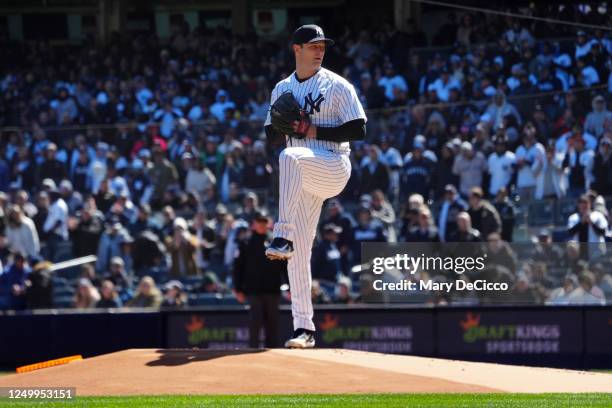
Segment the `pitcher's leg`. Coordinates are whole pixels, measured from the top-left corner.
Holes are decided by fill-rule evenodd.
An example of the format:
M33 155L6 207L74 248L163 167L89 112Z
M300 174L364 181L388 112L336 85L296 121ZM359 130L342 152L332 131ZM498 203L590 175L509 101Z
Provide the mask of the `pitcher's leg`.
M278 237L286 239L290 241L294 241L295 219L296 208L302 189L302 183L303 177L298 160L298 156L294 150L287 148L282 151L279 158L279 213L278 220L274 226L274 237Z
M291 298L293 322L295 331L300 328L315 331L313 320L313 308L311 294L312 281L310 264L313 242L323 202L322 198L303 192L296 209L296 225L294 237L294 245L295 255L288 262L288 270Z

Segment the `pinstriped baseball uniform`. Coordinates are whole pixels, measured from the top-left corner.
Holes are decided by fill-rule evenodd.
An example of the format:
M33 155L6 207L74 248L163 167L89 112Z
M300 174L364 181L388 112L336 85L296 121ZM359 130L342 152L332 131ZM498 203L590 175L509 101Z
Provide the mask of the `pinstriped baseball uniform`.
M299 139L287 137L287 146L281 153L279 159L279 220L274 226L274 236L284 238L293 242L295 254L288 262L288 271L292 302L292 312L294 329L301 328L314 331L311 291L312 281L310 267L311 251L322 206L324 200L336 196L343 190L350 176L351 166L349 157L350 149L348 141L341 143L312 139ZM337 127L347 122L358 119L366 120L365 113L353 86L342 77L324 68L320 68L316 74L305 80L299 81L295 73L278 83L272 92L271 104L285 92L290 91L310 117L312 124L318 127ZM269 114L265 125L271 123Z

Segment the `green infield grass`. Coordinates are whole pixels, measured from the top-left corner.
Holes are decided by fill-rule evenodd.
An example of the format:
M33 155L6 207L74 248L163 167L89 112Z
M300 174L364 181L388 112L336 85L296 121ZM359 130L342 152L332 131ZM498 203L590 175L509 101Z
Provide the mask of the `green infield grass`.
M0 399L0 407L34 407L38 406L61 407L183 407L187 408L200 407L251 407L255 406L270 407L386 407L425 407L430 408L457 407L474 408L539 407L543 408L612 407L612 394L592 394L402 394L314 395L251 395L223 396L144 396L122 397L77 397L71 401L32 401Z

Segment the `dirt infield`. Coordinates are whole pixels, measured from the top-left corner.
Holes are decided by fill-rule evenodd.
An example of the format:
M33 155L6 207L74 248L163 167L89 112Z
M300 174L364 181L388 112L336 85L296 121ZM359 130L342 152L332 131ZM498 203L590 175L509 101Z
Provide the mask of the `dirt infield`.
M476 363L331 349L303 350L222 351L206 350L159 350L135 349L105 355L33 372L0 377L0 386L40 387L77 387L77 395L150 395L173 394L293 394L316 393L471 393L494 392L612 392L612 377L608 374Z

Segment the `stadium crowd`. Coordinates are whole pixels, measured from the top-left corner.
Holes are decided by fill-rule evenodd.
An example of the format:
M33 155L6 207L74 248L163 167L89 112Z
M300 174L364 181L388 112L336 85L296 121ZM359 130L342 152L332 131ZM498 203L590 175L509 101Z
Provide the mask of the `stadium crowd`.
M0 62L0 128L0 262L4 266L0 281L0 309L50 307L57 303L58 277L43 260L55 262L93 254L98 256L95 266L86 265L63 284L74 308L182 306L198 293L231 296L232 266L239 240L245 239L259 210L275 211L275 158L281 146L267 145L262 130L272 85L293 71L289 48L254 36L238 37L220 29L212 30L177 25L166 44L152 36L114 36L108 44L57 47L45 42L3 44L4 61ZM599 303L612 300L612 276L603 250L583 250L577 243L605 244L611 235L606 196L612 196L612 114L610 110L612 40L606 31L565 30L565 40L551 38L559 33L525 19L494 18L481 25L479 15L450 15L431 43L452 43L446 48L410 49L415 46L428 46L426 37L409 22L407 31L396 31L390 24L379 30L343 28L326 56L326 66L352 81L368 113L368 140L353 145L353 175L344 193L326 203L312 259L314 301L347 303L368 300L368 277L350 273L360 261L361 242L482 242L499 252L499 266L513 287L508 302ZM540 231L530 261L524 262L510 246L518 214L535 201L573 199L577 209L565 220L562 237L576 242L553 244L551 229ZM594 10L577 20L609 25L610 14ZM417 301L447 303L456 300L428 293Z

